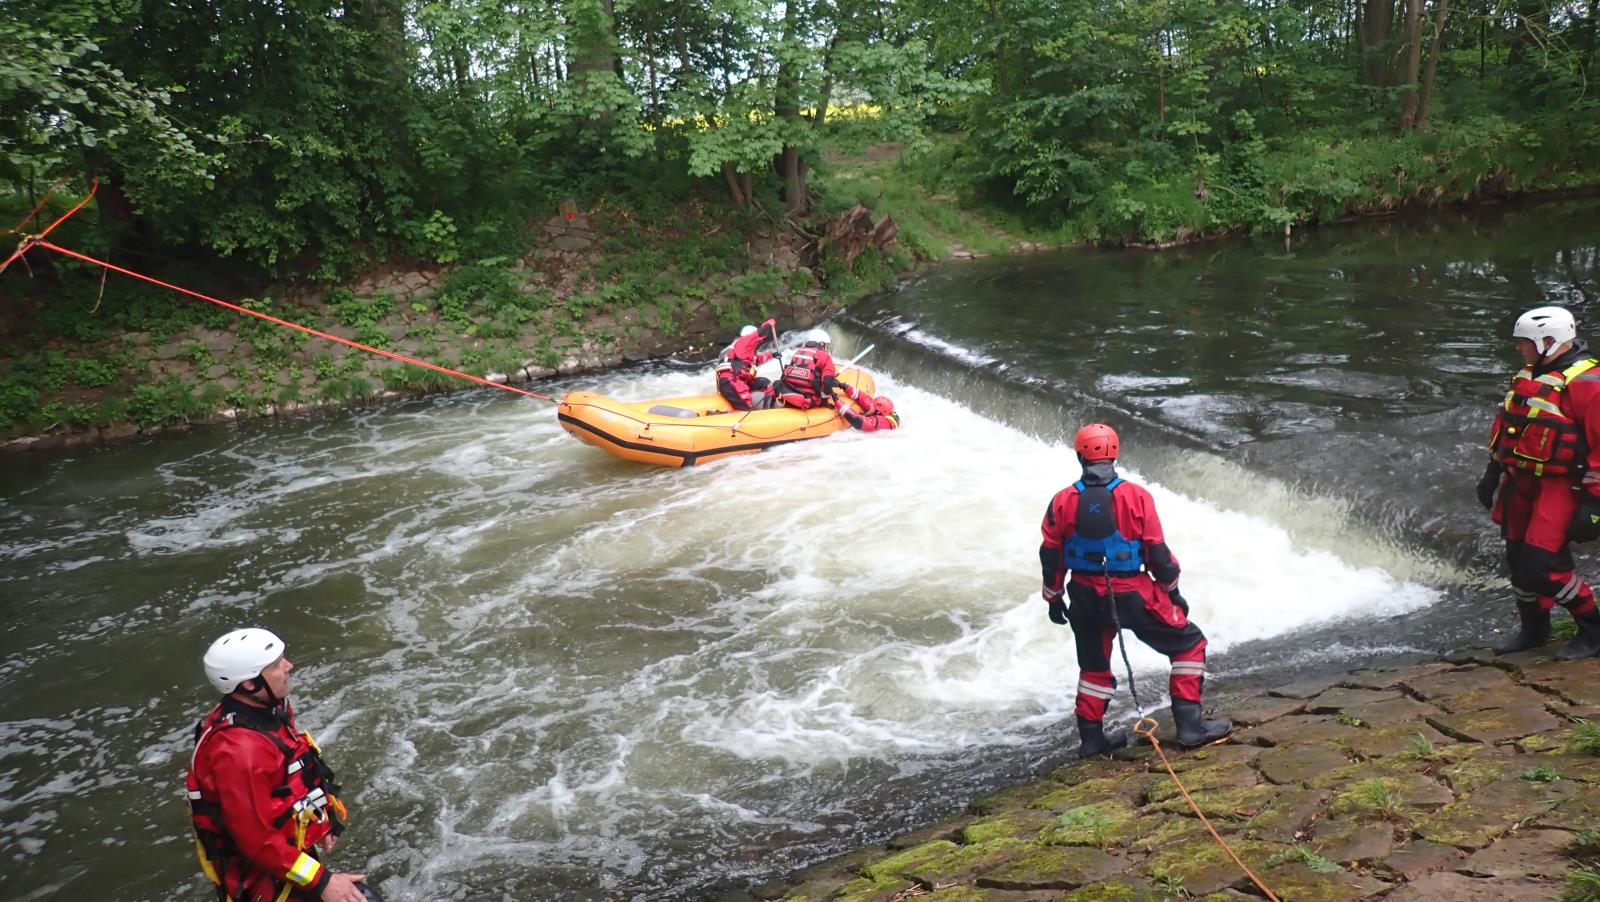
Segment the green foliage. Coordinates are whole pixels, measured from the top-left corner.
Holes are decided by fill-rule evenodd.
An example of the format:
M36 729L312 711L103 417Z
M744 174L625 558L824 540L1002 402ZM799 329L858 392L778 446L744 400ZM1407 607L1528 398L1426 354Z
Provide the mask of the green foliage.
M1550 783L1562 780L1562 775L1547 763L1522 771L1521 778L1531 782Z
M192 385L174 375L161 382L135 386L128 402L128 414L141 428L203 418L213 413L221 399L196 394Z
M1299 862L1314 872L1322 874L1340 873L1343 869L1338 863L1319 854L1311 848L1301 843L1296 843L1289 849L1275 854L1266 860L1264 867L1269 868L1287 862Z
M1567 875L1567 889L1562 898L1565 902L1600 902L1600 865L1589 864L1572 869Z
M1578 719L1575 724L1574 728L1567 742L1568 749L1582 754L1595 755L1600 755L1600 725L1586 719Z
M1437 750L1431 741L1420 732L1407 740L1407 749L1401 753L1401 757L1416 760L1435 760L1438 756Z

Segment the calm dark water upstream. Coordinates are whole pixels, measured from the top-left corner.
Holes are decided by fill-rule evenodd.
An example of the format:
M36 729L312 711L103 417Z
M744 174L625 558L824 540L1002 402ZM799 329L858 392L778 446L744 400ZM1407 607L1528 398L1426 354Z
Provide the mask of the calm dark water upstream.
M1037 600L1037 519L1050 494L1075 475L1068 439L1084 418L1106 418L1122 428L1129 473L1153 485L1199 621L1211 637L1219 702L1227 690L1381 658L1454 648L1507 626L1511 614L1493 575L1494 534L1472 497L1489 411L1513 365L1505 335L1517 311L1538 303L1572 304L1588 320L1600 288L1600 202L1586 201L1477 212L1159 253L1068 253L946 266L847 316L843 349L878 344L867 360L906 416L906 429L879 435L848 434L682 472L621 464L563 434L548 405L476 392L303 421L243 427L0 466L0 898L209 899L194 868L180 788L193 722L209 704L197 658L211 638L235 624L267 624L290 642L301 721L319 737L350 792L355 826L333 863L366 871L390 899L701 899L749 885L952 811L969 798L1052 767L1071 750L1071 634L1047 621ZM638 399L699 391L710 384L703 367L663 364L557 383ZM1163 660L1130 648L1155 687Z

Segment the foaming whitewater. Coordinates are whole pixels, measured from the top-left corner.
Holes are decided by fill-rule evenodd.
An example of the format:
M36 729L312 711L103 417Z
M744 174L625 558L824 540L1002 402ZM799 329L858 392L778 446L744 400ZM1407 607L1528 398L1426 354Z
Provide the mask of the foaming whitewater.
M390 899L694 897L726 881L765 876L858 841L863 825L916 817L951 787L981 785L1008 756L1028 758L1063 742L1076 675L1070 631L1048 623L1038 596L1038 523L1049 497L1076 476L1071 451L888 375L879 378L905 415L904 429L880 434L850 432L681 471L621 463L565 435L548 406L476 393L229 437L163 463L128 493L158 500L119 507L84 539L42 554L3 534L0 545L93 591L136 577L158 601L126 610L51 609L53 637L28 644L8 682L55 661L102 653L109 634L124 656L156 635L189 654L234 622L269 623L291 642L302 721L318 735L354 793L356 826L339 862L366 861ZM1394 572L1425 572L1426 566L1355 566L1346 533L1342 553L1305 544L1260 511L1226 508L1156 481L1149 484L1185 572L1184 589L1215 651L1345 618L1375 618L1429 605L1438 590ZM79 787L115 772L160 800L186 760L185 728L205 696L170 660L127 687L162 713L116 770L94 770L104 748L80 762ZM626 399L701 393L709 380L699 369L617 372L583 385ZM193 884L181 847L128 896L164 899ZM47 853L85 846L60 826L7 819L8 830ZM1133 663L1158 699L1166 661L1133 643ZM65 805L75 791L45 783L27 796L42 806ZM104 700L82 689L83 706L67 721L81 732Z

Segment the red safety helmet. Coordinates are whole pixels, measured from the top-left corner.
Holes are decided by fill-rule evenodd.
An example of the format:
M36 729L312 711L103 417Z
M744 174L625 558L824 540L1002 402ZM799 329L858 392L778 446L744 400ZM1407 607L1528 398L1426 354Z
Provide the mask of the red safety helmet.
M1112 427L1099 423L1092 423L1081 428L1075 437L1074 446L1077 452L1084 460L1091 461L1117 459L1119 447L1118 435Z
M873 407L874 414L886 416L894 413L894 404L887 396L877 396L874 400Z

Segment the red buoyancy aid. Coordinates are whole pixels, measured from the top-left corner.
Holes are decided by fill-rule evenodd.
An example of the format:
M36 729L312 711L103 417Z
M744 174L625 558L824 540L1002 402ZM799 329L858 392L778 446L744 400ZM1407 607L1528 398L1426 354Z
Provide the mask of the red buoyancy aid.
M1594 358L1583 358L1562 370L1534 376L1530 367L1524 367L1514 379L1495 420L1489 443L1491 457L1503 465L1529 471L1540 477L1568 476L1582 470L1587 452L1582 426L1562 409L1561 402L1569 382L1600 364Z
M794 352L781 374L782 390L801 394L810 399L820 398L823 390L825 377L834 373L832 359L826 350L816 347L804 346Z
M324 868L309 851L326 836L342 832L346 814L332 770L323 762L318 745L294 724L292 711L286 706L281 716L225 698L196 728L196 745L186 782L196 849L203 872L231 902L282 902L294 887L309 887L323 881ZM292 848L292 853L278 850L279 866L268 868L260 862L261 855L247 856L240 848L265 846L260 838L238 837L229 832L229 822L245 827L252 821L248 812L225 814L219 788L221 781L242 779L242 775L215 772L206 745L225 731L244 729L268 742L274 751L262 750L281 770L281 782L256 803L257 810ZM253 849L272 858L274 851Z

